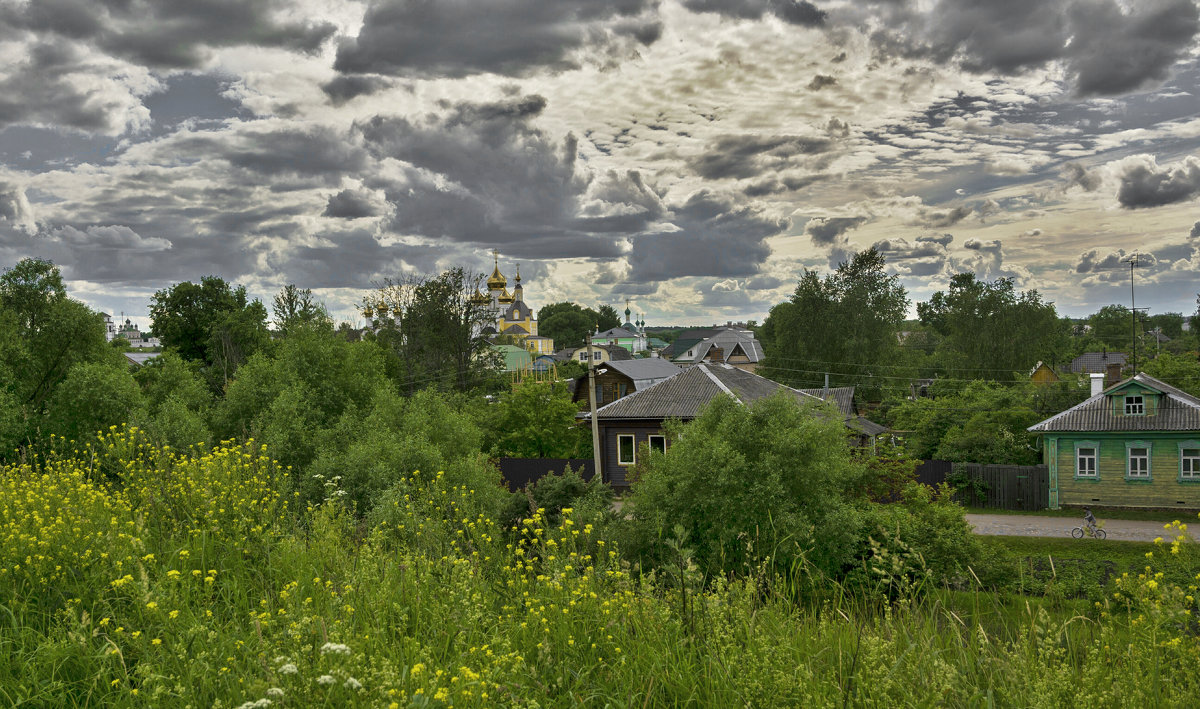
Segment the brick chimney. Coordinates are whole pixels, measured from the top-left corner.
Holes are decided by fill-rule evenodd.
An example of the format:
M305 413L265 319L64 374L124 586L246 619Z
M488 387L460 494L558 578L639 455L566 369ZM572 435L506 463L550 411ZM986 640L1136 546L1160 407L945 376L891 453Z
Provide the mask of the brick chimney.
M1121 381L1122 378L1121 373L1122 366L1118 363L1108 363L1106 369L1105 388L1109 387Z

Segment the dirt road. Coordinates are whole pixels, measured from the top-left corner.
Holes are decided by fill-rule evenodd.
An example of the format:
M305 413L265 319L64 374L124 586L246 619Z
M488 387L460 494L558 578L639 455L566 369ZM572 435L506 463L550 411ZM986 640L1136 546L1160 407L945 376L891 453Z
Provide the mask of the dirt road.
M1081 525L1082 518L1048 517L1028 515L974 514L967 514L966 518L977 534L1050 537L1069 537L1071 528ZM1152 541L1157 537L1165 537L1169 534L1162 523L1149 521L1107 520L1100 518L1109 540L1133 541ZM1192 520L1180 519L1187 522Z

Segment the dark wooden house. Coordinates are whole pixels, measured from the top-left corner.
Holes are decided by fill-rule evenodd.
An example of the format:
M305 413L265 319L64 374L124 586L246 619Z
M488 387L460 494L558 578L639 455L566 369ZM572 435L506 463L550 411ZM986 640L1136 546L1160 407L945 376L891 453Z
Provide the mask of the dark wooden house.
M819 398L727 364L700 363L686 368L675 376L620 398L598 409L597 418L600 435L600 460L603 479L618 489L628 488L630 475L640 453L647 449L666 450L667 443L662 424L668 419L691 420L697 417L706 404L719 396L733 396L737 401L747 404L770 396L782 390L788 392L803 402L819 402ZM872 431L882 432L883 428L857 416L842 415L852 437L852 442L859 442L877 434L865 432L863 422L870 425ZM590 412L580 413L581 420L589 420Z

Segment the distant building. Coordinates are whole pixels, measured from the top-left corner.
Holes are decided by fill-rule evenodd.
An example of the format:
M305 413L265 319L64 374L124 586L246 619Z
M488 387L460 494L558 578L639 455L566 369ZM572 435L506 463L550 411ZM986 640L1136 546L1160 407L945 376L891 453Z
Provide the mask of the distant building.
M105 332L106 340L110 342L118 338L123 338L129 343L131 347L139 349L160 347L161 343L158 338L142 333L137 325L128 318L125 319L124 323L118 324L114 322L111 315L106 313L100 313L105 325Z
M1032 383L1043 385L1049 384L1060 381L1060 377L1052 368L1040 360L1030 372L1030 378Z
M762 346L750 330L726 327L703 330L691 330L683 332L672 346L661 352L662 356L681 366L689 366L705 362L731 365L748 372L754 372L764 356Z
M1127 358L1124 353L1103 351L1084 353L1073 359L1068 367L1068 371L1075 374L1107 373L1112 365L1126 366Z
M497 338L518 344L535 355L551 355L554 351L554 343L552 338L539 336L537 319L532 309L524 302L522 281L518 266L512 292L508 292L508 280L499 270L497 253L493 252L495 263L493 273L487 280L487 294L476 292L472 297L472 302L487 306L495 323L493 335Z

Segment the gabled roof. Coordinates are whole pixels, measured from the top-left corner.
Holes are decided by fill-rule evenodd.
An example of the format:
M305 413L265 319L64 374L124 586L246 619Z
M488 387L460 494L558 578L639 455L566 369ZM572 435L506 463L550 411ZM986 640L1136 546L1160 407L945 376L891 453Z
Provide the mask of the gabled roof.
M1037 433L1061 431L1067 432L1132 431L1187 431L1200 430L1200 399L1143 373L1138 373L1077 405L1028 428L1028 431ZM1163 394L1163 399L1158 406L1156 415L1142 416L1115 415L1109 396L1135 382Z
M801 389L799 391L833 403L845 418L846 425L872 437L885 432L889 429L857 414L854 397L856 388L852 386L846 387L833 387L827 390L823 388Z
M1108 364L1119 364L1124 366L1127 360L1126 355L1120 352L1087 352L1073 359L1067 370L1072 373L1105 373Z
M634 338L638 336L635 333L623 328L618 327L616 328L612 328L603 332L593 335L593 340L597 338L607 338L611 339L622 338Z
M643 359L616 360L608 362L604 365L624 375L633 381L636 389L642 389L663 380L680 374L683 370L672 362L659 358L645 358Z
M695 350L692 357L684 357L672 354L672 358L678 361L695 362L703 361L714 347L720 347L722 351L722 361L727 361L740 348L750 362L760 362L763 358L763 352L760 344L754 337L752 333L729 329L724 329L711 336L700 341L693 346L685 349L677 350L683 353Z
M815 402L819 399L764 378L730 366L703 363L685 369L677 375L617 400L597 410L597 417L602 420L621 419L656 419L677 418L686 420L696 418L703 407L716 397L727 394L746 404L768 397L781 390L788 391L802 402Z
M135 366L142 366L148 361L157 357L161 354L157 352L128 352L123 353L128 363Z

